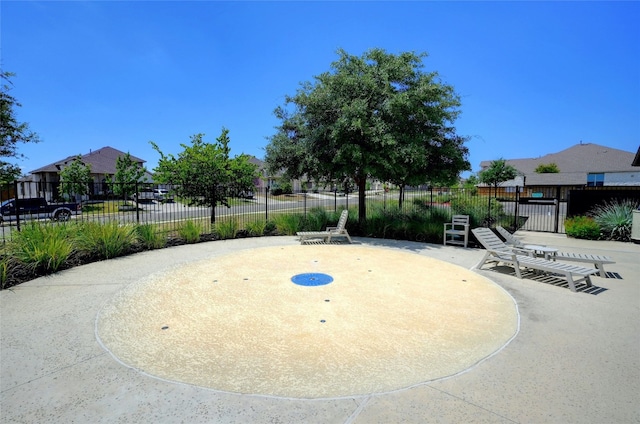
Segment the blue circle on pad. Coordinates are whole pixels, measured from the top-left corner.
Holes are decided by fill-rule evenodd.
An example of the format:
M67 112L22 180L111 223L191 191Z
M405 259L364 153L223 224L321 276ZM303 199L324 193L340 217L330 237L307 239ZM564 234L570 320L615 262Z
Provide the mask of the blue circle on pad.
M330 283L334 280L330 275L319 273L304 273L293 276L291 279L295 284L303 286L318 286L325 285Z

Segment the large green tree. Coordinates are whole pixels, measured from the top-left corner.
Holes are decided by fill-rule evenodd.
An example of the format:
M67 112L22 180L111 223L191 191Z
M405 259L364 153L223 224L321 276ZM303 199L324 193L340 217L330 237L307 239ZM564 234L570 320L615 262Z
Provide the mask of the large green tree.
M135 192L137 183L146 181L145 175L147 170L137 162L132 160L129 151L126 155L118 157L116 163L116 171L112 185L112 189L115 194L126 199L131 194Z
M265 159L271 173L282 169L289 178L306 178L318 181L341 183L352 179L358 188L360 221L366 217L365 192L367 178L373 178L401 185L417 185L432 181L455 180L461 171L469 169L465 139L457 135L453 124L459 113L460 101L453 88L441 82L436 72L422 72L422 58L427 55L407 52L396 55L388 53L381 49L371 49L358 58L339 49L339 59L331 64L331 70L314 77L314 82L303 82L296 94L285 98L285 104L274 111L281 123L267 145Z
M40 142L39 138L37 134L29 129L28 123L19 122L15 113L15 108L23 106L9 93L12 86L10 79L16 74L0 70L1 89L0 92L0 126L1 137L0 146L0 184L13 181L21 175L21 169L17 164L8 162L4 159L17 159L24 158L24 155L19 153L17 149L19 143Z
M223 128L221 134L214 143L206 143L203 138L205 134L197 134L191 137L191 145L181 144L182 150L176 158L173 154L165 155L155 143L151 142L152 146L161 156L158 165L154 170L156 180L161 183L172 184L175 194L192 205L199 205L210 206L212 210L211 221L215 222L215 205L220 204L229 207L228 198L230 194L237 193L241 191L252 191L254 187L254 180L257 176L256 165L249 163L249 157L243 154L230 159L228 128Z
M60 191L79 201L81 196L89 193L89 186L93 181L91 175L91 168L90 164L83 164L81 155L78 155L71 163L67 165L61 170L59 175L60 179Z

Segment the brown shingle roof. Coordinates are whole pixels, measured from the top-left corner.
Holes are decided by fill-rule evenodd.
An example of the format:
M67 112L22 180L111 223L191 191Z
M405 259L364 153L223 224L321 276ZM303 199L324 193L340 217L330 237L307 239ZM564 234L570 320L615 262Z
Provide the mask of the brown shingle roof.
M81 159L84 164L91 164L91 174L115 174L117 158L126 155L126 153L118 150L108 146L81 156ZM78 155L73 155L30 172L33 174L47 172L58 172L66 165L72 162ZM141 164L142 165L145 161L132 155L131 156L132 160Z
M548 154L539 158L517 159L509 159L505 161L510 164L524 174L528 176L535 173L536 166L542 164L556 163L562 173L582 173L585 175L588 173L636 171L631 164L634 159L634 153L599 145L592 143L585 143L583 144L578 144L557 153ZM483 169L489 166L492 161L484 161L480 163Z

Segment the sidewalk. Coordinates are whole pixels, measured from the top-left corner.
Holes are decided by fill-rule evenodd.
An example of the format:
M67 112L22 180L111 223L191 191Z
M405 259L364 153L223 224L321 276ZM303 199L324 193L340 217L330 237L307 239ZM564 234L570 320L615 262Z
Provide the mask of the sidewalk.
M504 288L517 301L520 317L520 331L510 343L486 360L459 375L386 394L325 399L304 399L234 394L157 379L118 363L96 340L96 316L102 305L129 284L187 263L255 248L298 244L293 237L269 237L211 242L159 250L87 265L29 282L0 293L0 423L48 422L57 423L244 423L303 422L308 423L477 422L500 423L640 423L640 244L577 240L554 234L520 232L525 243L550 245L564 250L609 255L617 262L604 268L615 278L593 277L593 283L601 290L573 293L568 288L529 279L520 280L500 269L475 270ZM357 238L364 246L405 251L436 258L470 270L485 253L480 250L389 240Z

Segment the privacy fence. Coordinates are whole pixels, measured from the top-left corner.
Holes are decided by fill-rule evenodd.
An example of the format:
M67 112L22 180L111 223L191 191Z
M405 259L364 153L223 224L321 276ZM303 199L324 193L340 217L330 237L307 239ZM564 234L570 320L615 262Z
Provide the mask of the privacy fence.
M358 204L358 193L320 190L290 193L282 193L268 188L240 189L236 187L189 187L189 192L199 192L198 196L181 199L179 186L136 183L122 185L101 183L78 189L80 185L53 183L15 183L0 187L1 212L0 240L10 240L13 233L33 221L82 221L148 224L171 237L186 222L196 223L203 233L213 233L216 225L231 221L240 231L257 223L266 225L284 215L307 215L317 208L331 213L346 208L354 211L352 216L357 216ZM582 214L593 205L611 198L640 197L640 189L612 190L599 187L593 190L572 190L561 199L559 186L554 197L527 197L522 194L520 187L502 188L497 195L481 195L474 189L460 189L424 187L418 188L367 191L365 199L368 218L374 216L385 226L384 220L396 220L403 216L432 217L440 222L448 220L452 214L470 215L473 226L502 226L514 229L564 233L564 218L577 214ZM226 198L227 205L210 206L214 198ZM69 209L70 213L60 213Z

